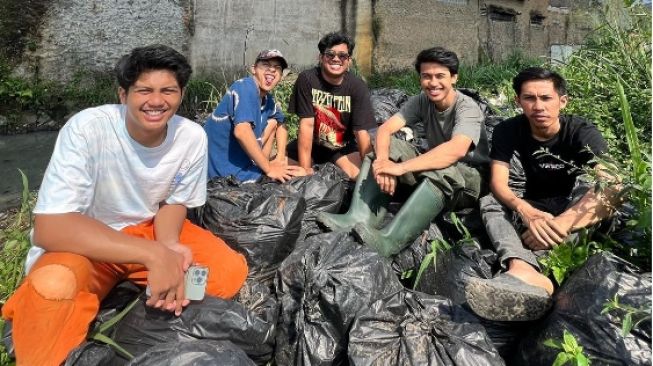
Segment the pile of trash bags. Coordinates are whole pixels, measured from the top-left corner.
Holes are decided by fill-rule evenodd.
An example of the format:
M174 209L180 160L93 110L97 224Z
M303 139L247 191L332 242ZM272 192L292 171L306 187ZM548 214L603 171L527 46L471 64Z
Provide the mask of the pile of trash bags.
M491 278L498 270L497 258L486 238L476 230L461 232L447 213L438 219L403 251L388 259L356 241L350 233L328 233L314 220L319 212L345 212L352 184L333 164L315 166L316 174L281 184L265 180L255 183L238 183L228 177L209 181L207 204L189 214L192 220L225 240L228 245L246 256L250 270L245 286L232 301L208 297L191 303L179 317L147 307L142 289L129 284L121 285L108 296L90 334L111 322L103 337L95 337L71 352L66 365L415 365L551 365L562 350L549 345L563 340L565 331L573 335L593 364L651 365L651 275L607 252L593 255L582 268L575 270L555 293L553 308L540 320L529 322L497 322L480 318L468 309L464 289L469 278ZM372 91L376 122L382 122L397 112L408 96L397 90ZM477 93L463 89L483 107L489 132L502 118L497 117ZM479 224L473 213L459 213L459 220L469 227ZM518 190L520 173L518 167L512 170Z

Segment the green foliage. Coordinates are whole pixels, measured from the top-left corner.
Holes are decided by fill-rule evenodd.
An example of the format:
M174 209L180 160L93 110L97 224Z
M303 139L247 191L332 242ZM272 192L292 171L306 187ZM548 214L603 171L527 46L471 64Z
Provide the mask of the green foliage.
M585 44L578 51L573 53L567 64L560 67L560 72L567 78L570 100L565 112L581 115L594 121L610 145L612 154L626 162L624 156L628 151L627 141L622 137L627 136L625 122L622 115L622 99L616 83L620 82L623 86L625 99L630 102L633 123L635 128L635 134L642 137L642 145L647 151L650 146L651 121L651 13L640 6L632 6L623 9L625 17L614 16L616 9L606 9L601 21L602 26L593 31L588 37Z
M580 346L574 336L565 329L563 332L563 341L555 341L552 339L545 340L543 344L548 347L561 350L551 366L561 366L565 365L580 366L586 366L590 365L590 361L588 357L583 354L583 347Z
M625 256L642 267L644 271L649 271L651 267L651 206L652 188L650 155L642 153L642 146L630 112L630 104L625 95L621 82L617 80L614 87L618 92L628 151L625 161L611 156L594 157L594 161L602 166L604 170L602 174L616 178L611 180L596 178L597 189L602 190L613 188L607 186L614 185L615 180L620 183L616 201L621 202L626 202L635 210L635 214L626 223L626 229L641 234L634 237L636 242L634 247L623 248L617 243L612 243L616 250L627 249ZM589 170L590 175L597 173ZM621 210L617 206L615 210Z
M399 89L410 95L415 95L419 94L421 90L418 75L414 69L409 69L405 70L398 70L375 74L369 76L367 81L371 89L386 88Z
M542 272L547 276L552 275L559 285L576 269L582 266L592 254L593 254L603 249L597 242L590 240L590 234L588 229L583 229L577 233L578 237L577 240L571 240L563 243L555 247L549 252L547 256L537 259L542 267Z
M651 307L650 305L643 308L636 308L632 306L620 303L618 295L616 293L611 301L608 299L604 305L601 314L605 314L613 312L623 312L624 314L622 322L622 334L625 338L630 333L632 329L636 327L642 322L651 320Z
M41 117L46 116L62 125L65 117L71 113L93 106L118 102L117 87L111 74L107 73L98 73L78 72L66 83L47 81L36 79L32 80L11 75L7 60L0 58L0 114L8 118L7 132L11 133L18 132L25 132L36 129L37 125L23 126L21 120L22 115L28 112Z
M281 107L286 119L286 125L288 129L289 140L296 138L298 130L299 118L296 114L292 114L287 111L295 80L294 78L284 78L275 88L272 92L276 102Z
M420 264L414 284L412 289L416 289L424 272L432 262L433 263L434 271L437 271L437 260L438 254L451 250L452 245L443 239L435 239L430 244L430 250ZM454 212L451 212L450 218L456 228L462 237L458 242L459 245L463 245L468 242L473 241L471 234ZM402 273L402 278L403 280L404 273Z
M424 272L432 262L435 271L437 272L437 258L438 254L447 251L451 249L451 245L443 239L435 239L430 244L430 249L431 249L423 259L418 270L416 278L412 289L416 289L419 283Z
M463 64L460 68L457 85L461 87L476 89L486 95L504 95L511 101L515 95L512 89L512 79L516 76L518 72L528 67L544 65L542 60L528 57L517 51L500 62L496 63L485 61L473 66Z
M21 207L15 214L9 225L0 231L0 241L3 245L0 251L0 305L3 305L16 288L24 276L24 263L25 257L30 246L29 233L31 225L31 211L35 198L29 191L27 178L25 174L19 170L22 180L23 188L21 200ZM5 365L9 364L9 359L2 345L0 345L0 364ZM4 328L4 321L0 319L0 326Z
M184 94L184 98L177 113L180 115L195 121L201 122L209 115L210 115L222 98L229 86L224 83L206 80L191 79L187 85Z
M106 334L112 329L139 301L139 297L136 297L132 302L127 305L124 309L110 319L103 323L95 329L90 332L87 338L93 340L106 344L112 347L122 356L129 360L133 360L134 356L118 344Z

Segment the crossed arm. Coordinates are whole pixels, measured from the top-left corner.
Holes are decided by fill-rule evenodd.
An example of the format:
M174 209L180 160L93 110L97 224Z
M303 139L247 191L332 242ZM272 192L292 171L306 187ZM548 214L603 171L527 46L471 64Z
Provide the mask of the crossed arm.
M572 232L591 225L609 216L617 203L617 193L619 189L618 185L600 192L591 189L575 204L556 217L547 212L538 210L526 201L516 196L508 186L509 164L501 161L493 160L491 166L491 178L490 187L496 198L510 209L517 212L528 229L522 235L522 240L526 246L533 250L549 249L554 246L563 242L567 237ZM601 167L597 165L599 179L611 179L601 173Z
M375 151L376 155L376 159L373 164L374 175L379 185L383 191L389 194L394 194L397 177L410 172L415 172L429 170L442 169L450 166L457 162L466 155L473 143L471 138L463 135L455 135L448 141L437 146L426 153L409 160L398 163L394 162L389 159L390 144L391 135L400 129L405 125L405 121L400 117L395 115L380 126L377 133Z

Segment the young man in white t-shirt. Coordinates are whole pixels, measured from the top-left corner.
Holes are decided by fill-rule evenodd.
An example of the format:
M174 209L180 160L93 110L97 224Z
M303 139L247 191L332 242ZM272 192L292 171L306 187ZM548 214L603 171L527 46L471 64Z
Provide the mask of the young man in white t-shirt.
M95 318L100 302L119 281L127 279L141 286L149 285L151 292L147 305L180 315L189 300L185 298L184 273L192 262L209 266L206 294L229 299L238 292L247 275L247 265L244 257L229 248L223 241L186 220L187 209L202 205L206 199L207 139L202 127L175 114L181 102L184 89L192 71L185 58L171 47L154 45L135 49L121 58L116 67L121 105L106 105L85 110L72 117L60 131L51 160L44 177L35 209L33 244L26 262L28 276L2 309L3 318L13 321L13 338L18 365L58 365L64 362L69 352L84 341L90 322Z

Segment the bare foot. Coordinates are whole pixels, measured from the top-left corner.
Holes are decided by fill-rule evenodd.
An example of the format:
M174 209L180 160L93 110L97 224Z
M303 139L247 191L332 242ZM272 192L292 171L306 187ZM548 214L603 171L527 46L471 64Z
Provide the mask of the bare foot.
M536 269L526 262L518 259L512 259L510 261L508 266L509 270L505 272L511 275L530 285L543 288L549 295L553 295L554 287L552 281L547 277L537 271Z

